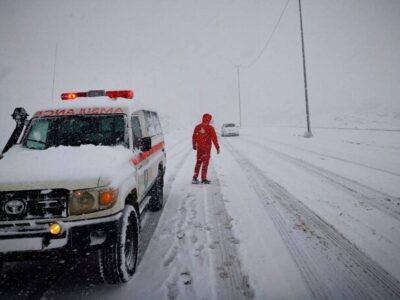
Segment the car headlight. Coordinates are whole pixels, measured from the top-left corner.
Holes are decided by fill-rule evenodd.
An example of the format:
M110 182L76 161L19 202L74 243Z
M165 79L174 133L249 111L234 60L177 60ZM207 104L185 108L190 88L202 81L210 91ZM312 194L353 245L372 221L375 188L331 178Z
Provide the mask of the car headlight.
M112 207L117 200L118 196L118 190L112 189L90 189L86 190L75 190L70 193L69 206L69 215L76 215L85 214Z

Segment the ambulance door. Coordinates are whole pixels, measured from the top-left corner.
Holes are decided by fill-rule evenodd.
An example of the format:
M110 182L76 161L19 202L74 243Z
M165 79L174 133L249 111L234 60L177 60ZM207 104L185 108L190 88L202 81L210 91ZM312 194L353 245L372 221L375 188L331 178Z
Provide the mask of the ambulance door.
M141 202L146 191L146 182L148 177L148 173L146 170L146 160L143 160L143 156L140 150L140 143L143 136L143 129L140 125L144 123L140 119L144 117L139 114L141 113L137 113L131 116L131 122L133 142L133 151L134 157L133 162L136 166L136 175L137 187L138 201Z
M145 121L146 126L147 136L151 137L152 148L151 153L151 154L148 159L149 161L149 175L150 183L152 184L155 182L158 172L159 156L158 145L160 142L160 138L154 118L155 113L153 112L148 111L144 111L144 115Z
M151 116L152 122L154 129L154 135L152 138L152 144L154 151L154 158L155 162L153 165L153 172L154 178L155 180L159 172L159 166L163 161L163 157L165 156L164 147L164 141L162 133L161 126L158 116L156 112L151 112Z

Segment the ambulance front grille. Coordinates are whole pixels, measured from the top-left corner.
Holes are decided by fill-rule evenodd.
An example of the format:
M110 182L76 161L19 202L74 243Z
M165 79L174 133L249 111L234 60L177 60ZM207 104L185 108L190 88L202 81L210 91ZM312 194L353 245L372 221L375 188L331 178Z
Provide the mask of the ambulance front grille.
M39 219L48 219L66 217L67 215L67 204L69 195L69 191L65 189L55 189L51 190L36 190L14 191L0 192L0 221L26 220Z

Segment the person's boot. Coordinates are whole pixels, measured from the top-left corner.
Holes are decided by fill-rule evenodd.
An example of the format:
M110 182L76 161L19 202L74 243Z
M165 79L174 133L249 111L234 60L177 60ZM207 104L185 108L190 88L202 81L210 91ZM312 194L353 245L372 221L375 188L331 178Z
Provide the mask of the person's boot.
M199 180L195 177L193 177L192 182L192 184L198 184L199 182Z
M209 184L212 182L206 179L203 179L201 183L204 184Z

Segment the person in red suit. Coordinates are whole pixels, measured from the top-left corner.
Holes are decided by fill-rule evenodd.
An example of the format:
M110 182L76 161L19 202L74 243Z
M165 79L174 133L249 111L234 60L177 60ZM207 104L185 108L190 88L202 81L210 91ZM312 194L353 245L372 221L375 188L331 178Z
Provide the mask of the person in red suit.
M192 183L199 183L198 178L201 167L201 183L205 184L209 184L210 182L207 178L207 173L210 156L211 148L213 143L217 151L217 154L219 154L219 146L217 136L214 127L210 123L212 116L206 113L202 118L202 122L195 127L192 138L193 149L197 151L197 156Z

